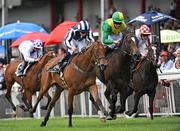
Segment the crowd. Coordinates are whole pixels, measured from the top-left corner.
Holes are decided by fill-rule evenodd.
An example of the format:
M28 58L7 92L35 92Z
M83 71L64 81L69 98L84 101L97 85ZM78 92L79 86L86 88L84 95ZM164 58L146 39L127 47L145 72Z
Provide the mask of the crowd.
M163 72L168 71L172 70L170 71L174 71L180 69L180 49L179 47L177 48L176 49L174 45L170 45L170 43L167 47L167 50L163 50L160 54L159 58L159 62L158 62L160 65L160 70Z

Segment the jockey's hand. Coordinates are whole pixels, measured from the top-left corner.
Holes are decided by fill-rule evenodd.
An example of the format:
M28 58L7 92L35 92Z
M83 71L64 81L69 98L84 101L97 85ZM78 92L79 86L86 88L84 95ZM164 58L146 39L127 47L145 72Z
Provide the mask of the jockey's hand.
M120 46L120 41L113 41L113 42L116 46Z
M81 53L84 53L86 51L86 47L82 47L84 48L81 48Z
M37 62L41 59L39 58L37 58L36 57L35 62Z
M78 49L77 48L73 48L75 49L71 49L73 50L73 54L74 54L78 53Z

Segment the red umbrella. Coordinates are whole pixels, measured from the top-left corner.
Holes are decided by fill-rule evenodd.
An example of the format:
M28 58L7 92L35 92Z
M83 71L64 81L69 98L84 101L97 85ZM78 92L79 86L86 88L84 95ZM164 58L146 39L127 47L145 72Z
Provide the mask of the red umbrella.
M46 45L53 44L57 44L63 41L66 34L72 26L74 26L78 24L78 22L70 21L66 21L62 23L55 27L56 28L52 31L51 32L48 39L45 44Z
M44 42L46 42L49 36L49 34L47 34L39 32L35 32L31 33L28 33L22 36L16 40L11 44L11 47L18 47L21 42L25 40L32 40L39 39L43 41Z

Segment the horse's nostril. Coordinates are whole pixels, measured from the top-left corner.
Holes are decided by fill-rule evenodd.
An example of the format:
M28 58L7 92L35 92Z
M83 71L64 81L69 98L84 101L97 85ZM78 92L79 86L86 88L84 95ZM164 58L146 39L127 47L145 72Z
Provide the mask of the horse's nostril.
M99 66L100 70L103 70L101 71L105 70L106 66L107 65L102 64L100 65Z

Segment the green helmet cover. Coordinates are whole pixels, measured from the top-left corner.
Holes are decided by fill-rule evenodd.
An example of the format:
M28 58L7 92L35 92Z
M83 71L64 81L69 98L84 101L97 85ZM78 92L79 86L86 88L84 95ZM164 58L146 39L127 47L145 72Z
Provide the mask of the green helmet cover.
M117 23L120 23L124 21L124 17L122 13L123 12L114 12L112 16L112 20Z

